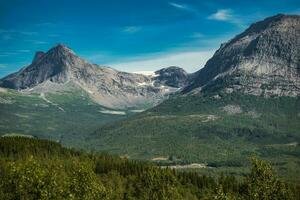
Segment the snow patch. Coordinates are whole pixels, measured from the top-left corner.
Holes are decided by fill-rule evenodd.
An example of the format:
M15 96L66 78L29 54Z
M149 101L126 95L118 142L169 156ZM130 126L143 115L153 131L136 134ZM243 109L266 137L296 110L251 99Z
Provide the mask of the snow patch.
M141 110L130 110L130 112L139 113L145 111L144 109L139 109Z
M121 115L126 115L126 112L122 111L118 111L108 110L101 110L103 111L98 111L104 114Z
M148 76L154 76L152 77L157 76L154 71L136 71L138 72L134 72L132 73L139 74L140 74Z

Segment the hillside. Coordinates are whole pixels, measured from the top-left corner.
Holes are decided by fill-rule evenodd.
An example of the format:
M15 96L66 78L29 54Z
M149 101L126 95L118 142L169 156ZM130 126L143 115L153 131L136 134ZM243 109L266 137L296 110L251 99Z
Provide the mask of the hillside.
M58 141L67 146L80 146L82 139L86 137L87 133L92 132L100 125L117 120L123 119L130 115L135 114L135 110L114 110L101 106L90 99L89 95L82 90L72 90L56 93L37 93L31 94L20 92L13 90L0 88L0 135L25 134L40 138L44 138Z
M254 153L273 161L282 174L296 180L300 178L294 175L299 174L300 136L299 116L300 104L299 98L284 97L267 99L249 95L232 94L218 97L216 100L214 96L192 96L175 98L167 101L156 107L129 119L103 126L90 136L86 143L91 147L98 150L104 150L133 158L152 159L156 157L167 157L174 156L185 162L208 163L209 166L222 170L239 175L245 164L247 157Z
M42 140L14 137L0 138L0 199L12 200L19 199L49 199L58 200L63 199L72 200L80 200L84 199L89 200L104 199L111 200L140 199L151 200L158 199L173 200L228 199L252 199L256 198L261 199L264 195L268 195L268 199L298 199L299 187L296 185L287 184L276 177L269 163L252 158L252 168L250 173L240 181L231 176L222 176L218 178L214 178L200 175L196 173L179 172L169 169L163 169L148 163L132 161L105 154L93 154L64 148L58 143ZM262 193L260 188L264 188Z

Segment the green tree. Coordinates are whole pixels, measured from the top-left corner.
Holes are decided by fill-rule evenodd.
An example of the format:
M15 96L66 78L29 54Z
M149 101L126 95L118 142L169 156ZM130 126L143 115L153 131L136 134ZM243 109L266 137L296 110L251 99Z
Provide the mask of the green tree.
M2 195L3 199L10 200L58 200L62 199L73 200L85 200L104 199L106 196L106 191L100 180L95 173L94 173L89 165L82 163L76 160L69 161L61 160L49 160L45 161L36 159L32 156L27 159L9 162L5 169L0 186L0 195Z
M271 164L268 162L260 160L254 157L251 158L252 166L252 167L250 175L248 176L246 181L248 189L247 199L256 200L288 200L293 199L293 198L289 189L287 185L282 181L277 178L274 174Z

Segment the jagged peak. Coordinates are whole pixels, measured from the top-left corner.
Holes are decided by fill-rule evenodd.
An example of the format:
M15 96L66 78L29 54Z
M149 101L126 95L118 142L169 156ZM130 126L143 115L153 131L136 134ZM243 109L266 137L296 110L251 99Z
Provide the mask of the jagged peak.
M71 54L75 55L75 53L72 49L65 45L60 43L57 44L57 45L50 49L47 53L47 54L49 53L56 52L54 53L65 54Z
M186 72L183 68L176 66L168 66L170 67L166 67L159 70L155 71L155 73L168 72L180 71L184 73L186 73Z
M265 18L264 20L260 21L257 22L252 24L245 32L253 31L254 32L260 32L262 30L267 29L267 28L277 24L280 24L283 20L288 19L300 19L300 16L294 15L277 14L277 15Z
M252 24L243 32L235 37L231 40L228 41L228 42L221 46L221 48L225 47L229 45L246 36L249 36L254 34L258 34L267 29L271 27L277 26L281 24L284 20L289 19L293 19L300 20L300 15L290 15L282 14L278 14L270 17L268 17L260 21L256 22Z

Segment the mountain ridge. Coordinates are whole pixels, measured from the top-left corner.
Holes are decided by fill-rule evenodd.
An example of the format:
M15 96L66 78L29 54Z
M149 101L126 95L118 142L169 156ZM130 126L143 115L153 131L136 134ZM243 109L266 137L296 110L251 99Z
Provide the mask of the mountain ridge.
M285 96L298 96L300 93L300 51L298 47L300 46L300 16L296 15L285 15L279 14L255 23L243 32L221 46L203 68L196 72L196 77L192 84L187 86L183 91L183 93L204 91L207 88L219 84L216 82L231 82L222 90L233 91L241 91L248 94L270 96L270 95Z
M46 92L53 92L71 89L64 84L71 83L76 88L80 88L88 92L93 99L98 103L104 106L114 108L120 108L145 106L147 107L158 104L170 94L175 92L187 84L188 74L181 68L172 69L172 73L178 74L176 80L171 80L171 77L159 73L160 71L155 72L155 76L150 76L134 73L122 72L109 67L105 67L90 63L76 55L75 52L65 45L59 44L45 52L37 51L31 64L17 72L0 79L0 86L7 88L17 89L27 92L35 92L39 93ZM164 69L168 71L169 68Z

